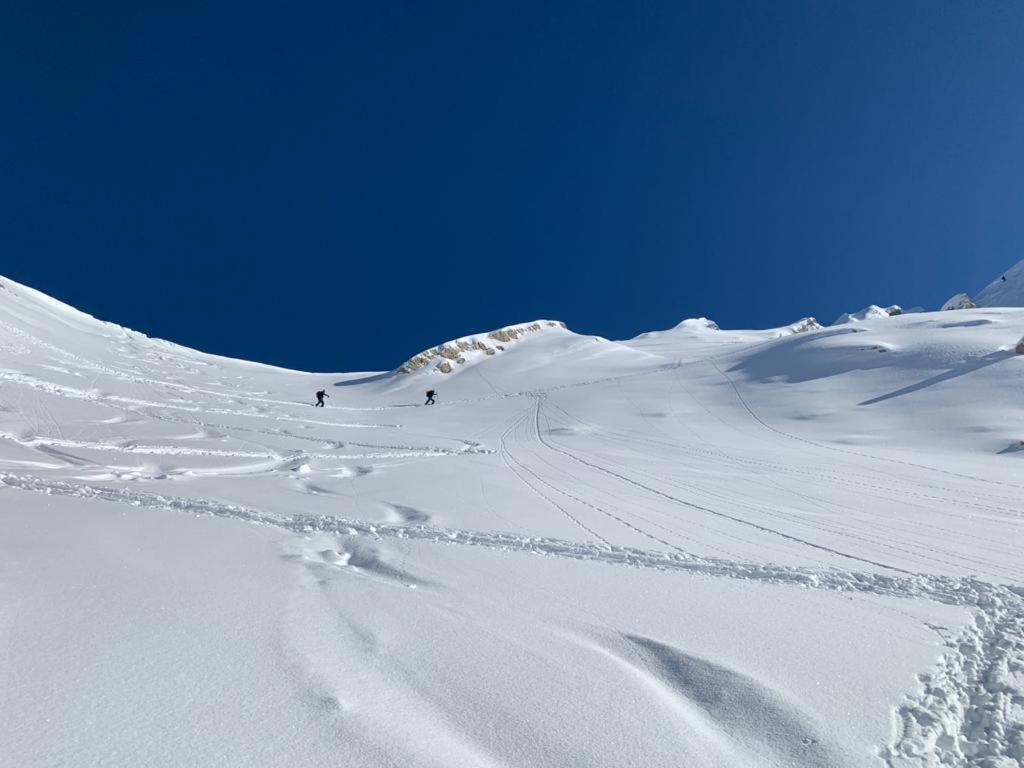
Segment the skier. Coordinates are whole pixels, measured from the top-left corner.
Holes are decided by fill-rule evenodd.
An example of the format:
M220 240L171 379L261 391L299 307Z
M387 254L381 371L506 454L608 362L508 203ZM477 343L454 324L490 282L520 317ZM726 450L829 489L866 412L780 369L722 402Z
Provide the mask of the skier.
M431 405L436 403L434 398L437 393L433 390L428 390L426 393L427 399L425 405Z
M324 397L330 397L327 395L325 390L321 390L316 392L317 402L314 407L325 407Z

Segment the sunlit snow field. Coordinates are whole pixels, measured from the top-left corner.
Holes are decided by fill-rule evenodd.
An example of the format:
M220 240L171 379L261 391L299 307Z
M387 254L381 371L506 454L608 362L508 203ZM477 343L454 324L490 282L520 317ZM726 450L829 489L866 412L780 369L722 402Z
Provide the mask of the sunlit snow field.
M619 343L545 324L489 355L471 354L447 376L428 366L409 374L308 374L206 355L92 319L19 284L0 278L0 766L611 766L1018 767L1024 764L1024 359L1012 347L1024 334L1024 309L980 309L876 318L825 328L724 332L701 320ZM320 387L330 395L325 409L311 407ZM426 389L438 389L438 405L422 406ZM395 350L396 364L416 350Z

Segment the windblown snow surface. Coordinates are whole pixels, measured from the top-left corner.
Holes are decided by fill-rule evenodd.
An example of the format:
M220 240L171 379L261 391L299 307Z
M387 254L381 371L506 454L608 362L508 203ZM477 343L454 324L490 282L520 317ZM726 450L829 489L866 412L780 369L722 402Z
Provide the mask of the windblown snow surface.
M1024 333L1024 309L985 309L880 317L824 330L812 323L756 332L723 331L703 320L617 343L551 326L454 373L312 375L206 355L92 319L32 290L5 279L0 286L0 764L7 766L436 766L896 767L1024 765L1024 407L1024 358L1011 350ZM310 407L314 390L331 394L324 409ZM438 405L421 407L427 388L439 389Z
M976 305L981 307L1002 306L1024 306L1024 259L1013 266L993 281L980 292L975 300Z

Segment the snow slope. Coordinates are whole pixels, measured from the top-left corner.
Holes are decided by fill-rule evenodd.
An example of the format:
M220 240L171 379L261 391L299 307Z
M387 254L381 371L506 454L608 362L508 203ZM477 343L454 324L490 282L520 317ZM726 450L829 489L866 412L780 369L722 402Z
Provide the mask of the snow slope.
M1024 358L1011 348L1024 333L1024 309L984 309L879 317L826 329L807 323L766 331L728 331L698 320L619 343L553 328L437 376L428 365L408 373L316 375L205 355L99 321L0 277L0 766L626 766L969 766L1007 768L1024 765L1024 504L1022 466ZM325 409L311 408L312 393L324 386L331 396ZM427 387L439 389L438 406L419 407Z
M1024 259L998 277L982 290L974 299L975 305L981 307L1014 306L1019 307L1024 306Z

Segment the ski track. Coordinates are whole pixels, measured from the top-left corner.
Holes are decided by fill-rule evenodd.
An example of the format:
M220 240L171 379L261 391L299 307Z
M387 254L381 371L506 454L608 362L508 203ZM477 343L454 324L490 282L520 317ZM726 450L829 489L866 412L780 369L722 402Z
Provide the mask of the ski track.
M525 414L514 419L512 425L502 433L499 439L500 448L499 455L506 467L533 493L555 508L575 525L595 539L610 547L610 543L604 537L588 526L535 486L523 474L528 473L550 489L560 493L559 489L552 486L526 468L523 464L516 460L507 447L507 436L521 424L525 418Z
M0 381L6 381L58 396L103 404L113 403L144 408L167 409L196 413L209 413L248 418L258 418L295 423L302 423L341 428L366 429L401 429L405 425L397 424L381 424L347 423L319 420L286 414L276 414L261 412L255 409L244 411L214 407L192 401L154 401L103 393L97 389L88 390L44 381L28 375L0 369Z
M723 512L682 499L633 479L621 473L584 459L569 451L559 448L540 436L540 441L551 450L585 466L620 480L647 492L686 507L713 515L800 544L834 555L902 573L908 573L904 569L851 554L820 544ZM541 398L538 397L537 404L538 414L540 410Z
M718 366L714 359L709 358L708 361L731 387L741 405L757 423L766 429L782 437L809 445L819 449L827 450L870 459L874 461L885 463L895 463L932 472L989 484L994 484L1024 490L1024 486L952 471L891 457L882 458L871 454L815 441L783 431L765 422L752 408L743 396L734 380Z
M741 469L750 469L779 474L785 474L893 495L900 495L946 505L964 507L999 513L1018 518L1024 516L1021 509L993 504L982 504L954 496L942 496L904 489L889 485L882 485L827 472L730 454L720 450L680 443L670 440L661 440L617 431L585 421L569 413L548 398L554 408L598 433L610 435L604 439L618 442L625 441L655 447L660 450L669 449L681 452L689 456L709 458L718 464L726 464ZM816 449L830 449L834 447L783 434ZM952 473L957 477L989 485L986 479ZM888 462L888 460L852 451L852 455L871 459L876 462ZM953 494L962 493L962 489L927 486L932 490L942 490ZM916 468L939 472L944 471L922 465L895 461ZM836 449L846 453L851 453L842 449ZM757 421L762 426L766 426L763 422Z
M832 535L867 542L877 547L898 553L912 555L918 559L975 571L982 571L998 579L1009 575L1019 580L1024 573L1000 563L960 554L953 550L939 550L914 541L912 537L921 523L916 520L899 540L906 546L899 546L891 541L865 535L865 520L858 515L846 526L834 527L760 503L749 503L734 491L729 494L647 472L631 465L630 474L646 476L659 485L672 487L686 492L688 496L701 496L761 515L802 527L819 534ZM630 441L628 435L606 430L579 419L546 397L543 401L573 420L614 436L608 440L620 449L622 440ZM600 459L591 452L577 451L572 454L579 461L586 461L590 467L598 467ZM929 522L926 526L931 530L940 530L954 538L960 537L975 538L961 531L946 529ZM757 469L757 473L769 483L778 487L767 470ZM1020 511L998 507L999 512L1009 512L1011 517L1021 517ZM912 497L926 502L932 499L928 495L910 493ZM883 515L882 520L887 527L893 525L892 515ZM936 507L925 503L921 507L928 510L930 516L936 514ZM693 504L670 495L663 496L684 505ZM785 466L772 464L772 470L786 470ZM641 485L656 495L663 495L660 491ZM620 473L613 473L616 478L630 480ZM1003 550L985 547L991 551L1006 554ZM707 512L709 508L697 504L696 508ZM878 498L888 501L892 499L884 494ZM824 478L833 483L832 475ZM802 495L788 490L798 498ZM990 509L988 505L976 505ZM880 493L887 489L877 488ZM573 477L580 482L584 480Z
M494 452L478 446L468 445L459 451L441 448L421 449L408 448L368 453L337 453L315 452L297 450L288 453L243 451L137 444L116 445L116 444L43 437L19 438L10 434L0 433L0 439L7 440L29 448L74 448L93 451L151 455L231 458L246 458L285 461L312 459L332 460L417 458L444 457L471 454L486 454Z
M893 743L878 750L890 768L980 767L1009 768L1024 761L1024 590L970 578L900 572L894 575L829 568L823 569L755 563L695 556L678 550L666 552L498 532L488 532L420 525L395 525L328 516L278 516L248 507L199 498L187 498L43 479L26 475L0 473L0 489L90 499L139 507L209 515L272 526L303 536L321 533L382 539L408 539L598 562L605 564L728 578L822 590L928 600L973 609L974 619L960 634L947 640L948 648L937 669L921 677L923 692L906 698L896 712L900 732Z

